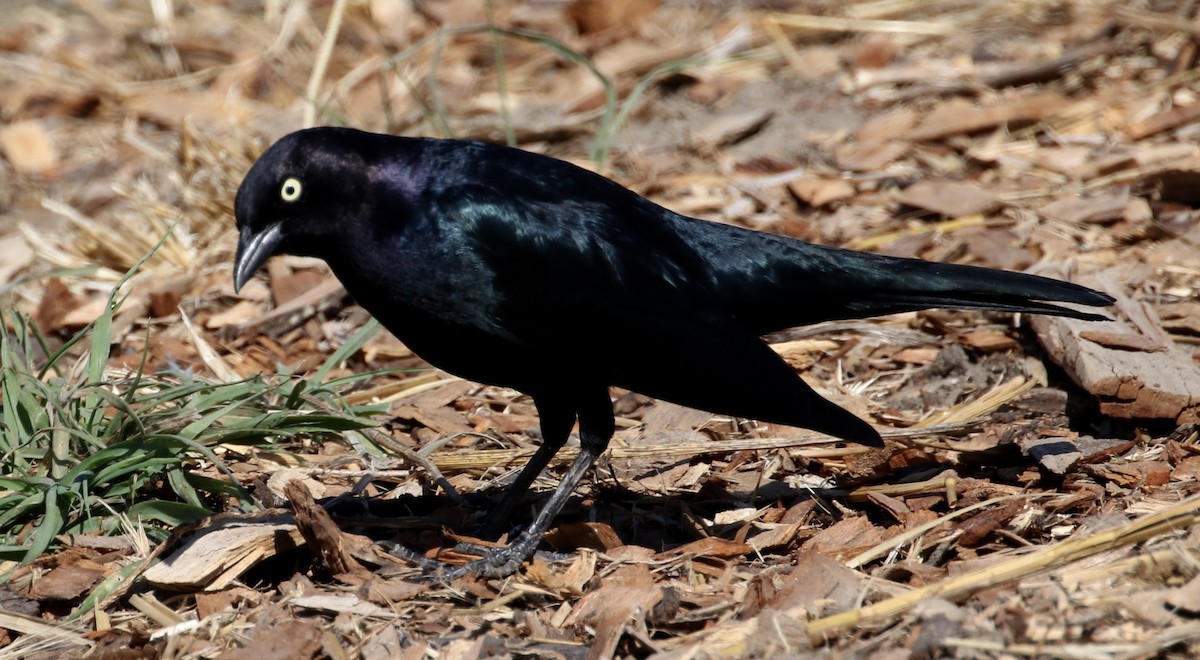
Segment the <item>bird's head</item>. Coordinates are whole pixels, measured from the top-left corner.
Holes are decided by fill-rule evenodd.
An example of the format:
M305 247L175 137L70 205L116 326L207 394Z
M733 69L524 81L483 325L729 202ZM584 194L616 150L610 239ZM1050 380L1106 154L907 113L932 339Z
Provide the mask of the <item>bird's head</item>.
M270 256L277 254L326 257L338 243L339 235L350 229L346 225L369 211L370 197L367 166L362 152L354 148L362 134L353 130L327 127L302 130L287 135L268 148L249 170L238 189L235 204L235 215L239 238L233 273L235 291L240 289Z

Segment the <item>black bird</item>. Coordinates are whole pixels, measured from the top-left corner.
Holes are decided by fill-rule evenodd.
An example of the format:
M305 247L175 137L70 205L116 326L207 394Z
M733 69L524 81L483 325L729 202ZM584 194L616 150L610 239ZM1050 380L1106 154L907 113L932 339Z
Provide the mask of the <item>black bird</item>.
M798 325L937 307L1043 313L1098 321L1106 318L1044 301L1105 306L1112 297L1074 284L1026 274L849 251L687 217L668 210L602 176L554 158L488 143L388 136L328 126L291 133L272 145L249 170L237 193L235 209L239 240L233 275L238 290L271 255L283 253L323 258L354 298L419 356L437 367L470 380L518 389L534 398L544 442L499 505L504 513L564 444L578 419L582 450L535 521L507 547L451 573L511 574L530 553L614 433L610 385L711 412L807 428L854 442L880 446L880 436L869 424L817 395L759 336Z

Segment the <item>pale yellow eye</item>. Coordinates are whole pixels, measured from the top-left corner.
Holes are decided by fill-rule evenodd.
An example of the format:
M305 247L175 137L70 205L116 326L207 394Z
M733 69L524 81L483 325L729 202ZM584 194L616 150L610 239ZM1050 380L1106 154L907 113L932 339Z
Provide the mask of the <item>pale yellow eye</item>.
M299 199L302 191L302 186L300 181L293 177L287 179L283 184L280 191L281 198L286 202L293 202Z

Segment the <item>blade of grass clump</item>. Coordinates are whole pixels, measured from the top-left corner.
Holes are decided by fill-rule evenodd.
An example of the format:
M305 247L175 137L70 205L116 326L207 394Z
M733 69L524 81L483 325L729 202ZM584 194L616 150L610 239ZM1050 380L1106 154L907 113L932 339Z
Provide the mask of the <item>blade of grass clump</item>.
M187 480L193 487L211 494L215 496L220 496L228 498L236 498L240 497L240 485L227 479L220 479L203 476L190 471L185 471L184 475Z
M158 499L144 500L133 505L126 511L126 516L135 520L153 520L164 524L172 528L197 522L212 514L211 511L203 506Z
M21 397L22 390L16 366L19 361L7 328L4 312L0 309L0 394L3 398L3 404L0 408L0 418L3 422L3 427L0 431L0 451L7 455L14 453L21 443L23 438L28 438L33 431L21 417L20 412L23 408ZM19 326L15 320L12 325Z
M369 406L341 406L343 410L311 409L309 397L338 400L338 389L312 379L269 386L258 377L231 383L205 383L174 367L153 376L147 376L149 336L138 368L130 379L107 382L105 372L111 347L114 317L127 297L120 289L170 236L174 226L110 290L105 311L52 354L29 318L11 310L0 310L0 383L0 453L7 476L0 480L0 557L28 562L44 554L63 531L90 533L111 531L121 506L135 507L162 480L179 501L176 519L207 511L212 497L235 499L251 509L259 506L211 447L233 439L244 441L311 433L336 433L372 427L376 422L362 414ZM361 328L331 356L318 374L320 378L356 352L378 329L377 321ZM91 342L76 383L71 376L48 377L53 371L72 373L61 367L72 348ZM211 462L227 479L203 478L187 470L192 457ZM142 505L156 522L171 522L166 506ZM50 357L44 366L33 363L37 341ZM32 524L35 530L18 545L11 542ZM371 374L336 379L340 385ZM285 410L271 409L278 402L287 406ZM106 507L112 515L103 515L97 507ZM166 532L151 530L159 538Z
M120 592L141 573L145 566L146 561L133 561L119 568L112 574L108 576L92 589L88 596L67 616L66 621L75 620L87 612L99 609L103 606L104 601L112 595ZM4 581L1 576L0 581Z
M45 489L37 488L35 492L27 496L22 500L14 504L0 515L0 530L22 519L45 506L46 502ZM9 546L19 548L19 553L24 554L26 550L26 546ZM35 485L31 482L24 485L28 487Z
M169 403L176 399L180 399L191 393L197 393L197 397L184 403L181 410L199 412L229 402L245 406L260 400L266 396L266 388L258 376L246 380L223 384L199 383L189 384L188 393L168 391L163 398L162 404Z
M34 532L30 537L22 563L31 563L44 553L48 549L63 526L64 519L59 500L59 487L55 485L46 490L43 495L42 508L43 513L41 522L35 527Z
M597 67L590 57L545 34L517 28L502 28L493 26L488 28L504 35L533 42L553 51L564 59L584 66L603 86L605 93L605 108L600 121L600 134L609 131L608 126L613 122L618 105L618 100L616 87L612 80ZM607 150L598 150L594 144L590 156L599 171L603 171L608 154Z
M56 479L64 475L69 468L71 459L70 433L66 428L59 427L51 430L50 457L50 477Z
M261 505L237 480L235 473L209 448L187 437L160 434L154 437L162 441L175 441L199 453L211 462L215 468L231 480L231 486L235 489L238 498L243 504L243 510L254 511L261 509Z
M303 395L308 386L308 380L302 378L296 380L285 401L285 408L295 410L303 399Z
M161 249L178 225L177 221L172 223L153 247L127 270L112 288L104 312L91 325L91 348L89 352L86 372L89 383L98 384L103 382L104 370L111 352L111 334L113 317L127 296L119 296L120 289L149 259ZM94 428L96 424L95 414L103 414L103 409L99 404L99 398L94 392L84 397L84 405L92 411L87 423L87 428Z
M388 369L379 369L355 373L325 381L322 385L327 389L340 392L348 386L364 381L368 381L385 375L402 374L431 373L434 369L423 367L416 368Z
M185 479L185 471L179 467L175 466L167 470L167 481L170 486L172 491L182 499L189 505L203 509L204 505L203 499L193 486ZM129 509L131 510L136 503Z
M37 400L45 391L45 385L28 377L30 354L28 347L21 345L20 337L24 337L30 324L27 317L11 309L9 314L16 336L10 336L2 315L0 318L0 394L3 398L4 439L2 448L5 454L11 454L23 446L28 446L40 428L47 425L40 422L48 421L49 411Z
M603 121L593 143L592 152L593 161L600 167L605 163L610 154L616 137L641 98L653 83L666 76L685 71L696 66L700 61L695 58L688 58L664 63L656 67L644 76L625 99L621 101L619 109L609 121Z
M113 415L105 426L105 436L112 437L117 433L119 426L123 424L126 418L134 423L137 428L137 435L145 435L146 427L142 420L141 416L132 406L132 396L127 392L125 396L119 396L101 386L93 386L87 389L94 390L95 394L118 413ZM129 391L134 391L134 387L130 387Z
M376 335L382 326L379 321L372 317L325 360L321 366L313 375L311 380L318 383L323 381L330 370L346 361L361 349L363 345Z
M226 404L222 407L214 408L194 421L188 424L178 431L179 436L193 441L204 431L212 427L217 421L247 404L246 400L235 399L231 402Z
M134 370L132 382L126 390L125 399L126 407L131 409L142 380L148 360L151 342L151 326L147 323L143 344L143 348L137 369Z

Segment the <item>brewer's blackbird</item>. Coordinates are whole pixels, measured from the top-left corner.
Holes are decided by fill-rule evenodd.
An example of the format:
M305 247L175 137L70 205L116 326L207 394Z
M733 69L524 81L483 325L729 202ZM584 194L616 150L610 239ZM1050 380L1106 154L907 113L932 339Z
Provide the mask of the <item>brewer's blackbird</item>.
M818 395L759 338L766 333L815 322L940 307L1043 313L1098 321L1106 318L1044 301L1106 306L1113 298L1078 285L1032 275L855 252L682 216L651 202L603 176L547 156L481 142L387 136L327 126L291 133L272 145L249 170L237 193L235 209L239 240L233 275L236 290L274 253L314 256L324 259L351 295L419 356L443 370L474 381L514 388L531 396L541 417L542 445L500 503L504 513L564 444L577 419L582 448L533 523L508 546L447 574L510 575L531 554L554 518L614 433L610 385L711 412L807 428L858 443L881 445L880 435L868 424Z

